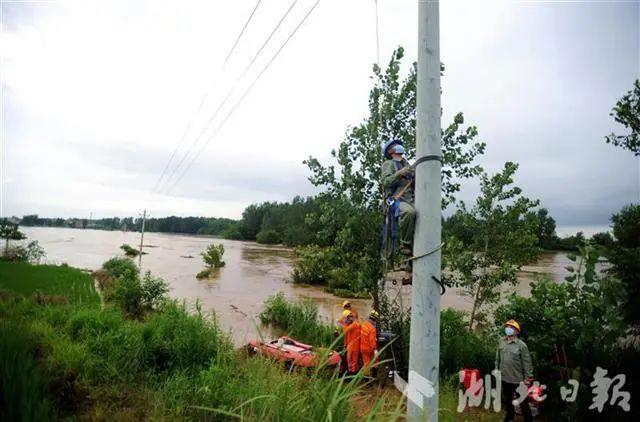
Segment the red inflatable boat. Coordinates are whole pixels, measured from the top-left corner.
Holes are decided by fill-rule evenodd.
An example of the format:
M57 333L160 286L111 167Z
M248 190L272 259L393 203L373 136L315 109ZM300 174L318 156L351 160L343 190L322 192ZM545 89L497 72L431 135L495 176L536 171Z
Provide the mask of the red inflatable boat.
M316 349L312 346L307 344L302 343L285 336L283 336L277 339L265 342L258 340L252 340L248 345L248 350L250 354L260 353L264 355L286 363L301 367L314 367L320 364L321 357L324 356L324 352L328 352L326 365L333 366L340 364L340 357L338 353L334 351Z

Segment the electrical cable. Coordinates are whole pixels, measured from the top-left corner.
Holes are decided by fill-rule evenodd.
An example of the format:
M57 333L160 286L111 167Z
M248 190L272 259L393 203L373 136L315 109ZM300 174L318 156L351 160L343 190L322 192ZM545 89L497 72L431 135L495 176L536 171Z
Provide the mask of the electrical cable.
M196 110L190 119L185 130L182 135L176 147L173 151L162 172L153 189L154 192L156 192L161 183L177 152L182 145L198 114L208 98L208 93L205 93L202 98ZM220 70L222 71L225 67L229 59L233 53L241 38L252 19L256 11L262 0L258 0L256 4L248 18L230 50L225 58L225 60Z
M283 43L270 60L261 71L254 80L244 92L238 101L237 101L211 136L202 146L188 164L185 170L180 175L173 185L165 192L169 194L181 180L209 143L212 140L225 124L230 117L248 95L258 81L279 55L284 48L297 32L317 6L321 0L317 0Z
M170 181L182 166L187 158L193 151L200 139L206 132L210 126L229 99L233 94L241 81L274 35L280 27L295 5L298 0L293 0L291 4L264 42L247 65L241 75L236 80L229 91L226 95L193 141L188 149L174 168L167 179L167 183Z

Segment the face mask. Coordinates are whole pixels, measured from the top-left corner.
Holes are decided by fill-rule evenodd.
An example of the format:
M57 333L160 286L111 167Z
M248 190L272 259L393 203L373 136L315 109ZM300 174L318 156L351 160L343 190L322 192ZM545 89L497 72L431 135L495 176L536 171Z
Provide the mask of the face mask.
M505 333L507 336L511 336L515 335L515 329L511 327L505 327Z
M403 159L404 158L400 155L395 155L395 153L392 157L393 160L396 161L402 161Z

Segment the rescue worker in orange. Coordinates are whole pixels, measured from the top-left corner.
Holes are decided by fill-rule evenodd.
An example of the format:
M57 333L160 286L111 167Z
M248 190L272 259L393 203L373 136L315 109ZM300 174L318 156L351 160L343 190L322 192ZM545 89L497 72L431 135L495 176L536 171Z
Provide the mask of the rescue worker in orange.
M360 317L359 316L357 310L354 308L349 300L345 300L342 304L343 310L346 310L351 312L356 320Z
M359 369L360 342L361 330L360 323L354 316L352 312L348 310L343 310L342 317L338 322L342 327L344 334L344 344L346 351L346 357L348 373L353 374L357 373Z
M360 349L365 376L369 376L370 373L373 366L373 361L378 351L377 342L377 328L379 319L379 315L377 311L373 310L369 313L369 316L367 320L361 324Z

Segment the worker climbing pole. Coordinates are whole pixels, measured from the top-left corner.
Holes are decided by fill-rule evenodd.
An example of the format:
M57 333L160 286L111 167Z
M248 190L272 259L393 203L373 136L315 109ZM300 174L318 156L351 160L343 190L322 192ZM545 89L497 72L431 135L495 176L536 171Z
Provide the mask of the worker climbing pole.
M382 147L382 152L386 160L381 167L381 182L385 192L385 215L383 231L383 259L390 264L390 268L394 267L397 243L399 234L399 251L403 258L399 269L406 273L402 280L402 285L411 284L411 257L413 250L413 239L415 223L414 193L414 170L404 156L405 150L402 141L392 140L385 143Z

